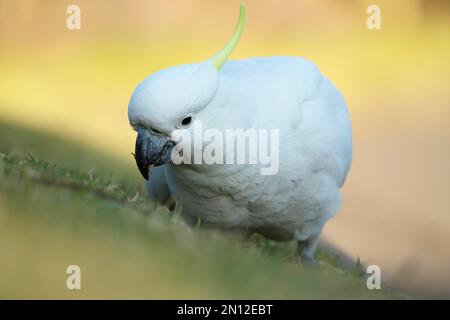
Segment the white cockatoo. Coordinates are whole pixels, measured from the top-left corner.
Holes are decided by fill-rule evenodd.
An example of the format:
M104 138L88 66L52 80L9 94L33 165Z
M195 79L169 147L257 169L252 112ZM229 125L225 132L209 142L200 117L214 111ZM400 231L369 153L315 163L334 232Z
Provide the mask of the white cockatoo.
M129 104L129 120L132 127L138 133L135 148L135 159L151 196L158 201L163 202L172 198L182 203L182 214L188 221L201 218L202 223L218 227L244 229L279 241L298 240L299 257L303 263L314 263L314 253L324 224L337 213L340 205L340 189L344 182L351 163L352 153L351 125L345 101L339 92L314 64L301 58L291 57L269 57L226 62L239 41L246 19L245 6L241 5L239 21L233 36L223 49L206 62L176 66L154 73L141 82L135 90ZM229 128L254 129L270 128L279 130L279 169L275 175L262 175L257 165L247 164L174 164L172 156L175 145L171 134L180 128L190 129L194 121L201 121L204 127L224 130Z

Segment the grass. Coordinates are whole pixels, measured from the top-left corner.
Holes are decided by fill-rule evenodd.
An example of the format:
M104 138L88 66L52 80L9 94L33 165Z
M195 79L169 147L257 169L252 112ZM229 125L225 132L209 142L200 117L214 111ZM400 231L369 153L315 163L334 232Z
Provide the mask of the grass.
M320 251L318 257L326 264L318 269L303 268L295 262L294 243L279 244L255 235L245 241L241 235L204 229L200 226L193 230L186 227L180 217L178 206L172 211L147 199L136 169L107 155L64 139L0 122L0 250L1 254L0 273L0 298L159 298L224 298L306 299L313 298L392 299L405 297L401 293L390 289L368 291L358 265L352 270L340 270L337 258ZM82 274L82 290L69 291L65 288L67 267L73 264L80 265Z

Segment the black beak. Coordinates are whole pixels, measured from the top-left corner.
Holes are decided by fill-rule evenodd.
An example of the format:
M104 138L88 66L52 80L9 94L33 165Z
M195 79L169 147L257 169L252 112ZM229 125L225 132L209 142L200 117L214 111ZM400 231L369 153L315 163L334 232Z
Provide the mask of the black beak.
M144 129L140 129L136 140L135 151L135 160L141 174L147 181L149 178L149 168L161 165L167 163L171 160L171 152L175 144L169 137L159 135Z

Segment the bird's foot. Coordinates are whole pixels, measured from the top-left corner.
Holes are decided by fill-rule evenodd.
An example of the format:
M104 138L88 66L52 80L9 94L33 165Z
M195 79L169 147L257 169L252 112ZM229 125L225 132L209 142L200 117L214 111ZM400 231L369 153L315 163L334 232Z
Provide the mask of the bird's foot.
M323 262L322 261L318 261L311 256L306 255L304 256L299 256L298 260L300 265L305 266L311 268L318 268L322 266L323 264Z
M317 268L321 266L321 263L316 261L314 258L314 253L315 253L318 241L318 236L312 238L298 241L298 255L300 264L308 267Z

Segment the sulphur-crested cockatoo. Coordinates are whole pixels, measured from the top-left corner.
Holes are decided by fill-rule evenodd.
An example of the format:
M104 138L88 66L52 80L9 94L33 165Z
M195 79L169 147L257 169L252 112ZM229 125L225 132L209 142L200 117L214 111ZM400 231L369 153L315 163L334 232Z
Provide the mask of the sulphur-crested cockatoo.
M245 6L241 5L239 21L233 36L223 49L206 62L176 66L154 73L141 82L135 90L129 104L129 122L137 132L135 159L151 196L163 202L172 197L182 203L182 214L189 220L201 219L202 223L225 228L236 228L257 232L269 238L281 241L298 240L299 256L304 263L314 263L314 254L324 223L335 215L340 205L340 188L344 182L352 160L351 125L345 101L330 81L322 75L314 64L301 58L291 57L269 57L226 62L238 42L246 20ZM201 121L204 128L213 128L222 132L227 129L278 129L278 144L279 158L279 167L276 174L262 174L258 165L250 164L187 163L175 164L172 157L174 149L173 133L181 128L191 130L194 122Z

